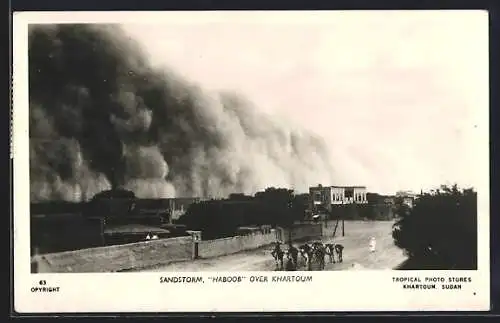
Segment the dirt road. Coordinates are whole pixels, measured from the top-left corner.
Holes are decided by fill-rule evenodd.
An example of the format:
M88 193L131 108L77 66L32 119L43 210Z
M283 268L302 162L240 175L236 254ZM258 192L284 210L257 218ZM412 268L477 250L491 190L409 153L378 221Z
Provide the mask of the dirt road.
M325 270L375 270L392 269L402 263L406 258L402 251L394 245L391 234L392 222L349 222L345 222L345 236L336 238L334 242L344 244L344 262L339 264L327 263ZM275 262L271 255L272 246L230 255L207 259L201 259L193 261L174 263L159 268L144 270L149 272L190 271L270 271L275 270ZM333 225L329 224L324 230L323 243L332 243ZM375 237L377 242L377 249L375 253L370 253L368 246L371 237ZM303 265L297 270L306 270ZM336 236L340 236L339 229Z

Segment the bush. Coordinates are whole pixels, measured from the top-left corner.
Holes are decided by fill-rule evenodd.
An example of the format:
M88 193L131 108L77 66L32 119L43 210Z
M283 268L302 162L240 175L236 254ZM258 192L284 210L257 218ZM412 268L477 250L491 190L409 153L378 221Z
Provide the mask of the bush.
M477 269L477 193L472 189L461 190L455 185L451 187L442 186L441 189L422 194L417 198L412 208L399 201L396 207L397 220L393 229L393 237L397 246L405 250L412 262L418 264L416 269L424 269L430 266L436 269L451 269L470 270Z

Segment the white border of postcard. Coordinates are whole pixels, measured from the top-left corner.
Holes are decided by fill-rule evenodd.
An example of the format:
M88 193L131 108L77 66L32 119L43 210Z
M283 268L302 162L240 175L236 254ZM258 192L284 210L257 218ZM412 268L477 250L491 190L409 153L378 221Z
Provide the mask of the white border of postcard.
M160 284L161 277L179 276L179 273L53 274L30 274L29 194L28 119L28 59L27 26L31 23L117 23L121 22L152 23L165 21L183 23L228 19L236 22L247 21L272 21L278 23L293 21L315 22L332 19L340 19L345 15L360 15L381 14L368 11L332 12L227 12L14 12L13 25L13 115L14 199L14 302L16 311L20 313L77 312L122 312L259 311L362 311L435 310L439 311L490 310L489 227L489 159L488 86L484 90L485 100L478 105L481 123L476 126L481 129L484 141L479 142L484 163L478 166L482 171L481 183L485 184L478 188L478 271L354 271L294 272L293 276L312 276L311 282L249 283L249 276L270 276L290 274L283 272L241 272L217 273L218 276L236 276L245 277L241 283L220 284L208 282L208 277L216 273L182 273L181 276L202 276L205 284ZM470 277L472 282L464 285L461 290L404 290L401 283L392 282L394 277L437 277L447 279L451 277ZM486 11L463 11L459 12L435 11L391 12L402 16L410 14L460 14L466 19L483 19L485 34L488 29L488 15ZM41 286L58 288L58 292L44 293L32 292ZM487 69L488 45L485 36L486 66L480 66Z

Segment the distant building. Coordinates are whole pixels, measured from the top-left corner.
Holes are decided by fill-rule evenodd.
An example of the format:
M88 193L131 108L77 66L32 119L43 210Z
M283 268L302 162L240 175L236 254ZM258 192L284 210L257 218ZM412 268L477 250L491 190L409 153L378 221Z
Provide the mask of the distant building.
M184 198L142 199L136 198L134 193L130 191L117 189L104 191L97 194L88 202L75 203L69 202L49 202L31 203L30 207L31 219L31 237L32 249L38 248L43 253L73 250L105 245L140 241L149 234L156 235L160 238L185 235L185 226L172 225L172 221L177 219L184 214L190 205L201 200L200 198Z
M368 204L367 195L367 190L365 186L325 186L319 185L315 187L310 187L309 192L309 198L312 210L322 211L331 211L333 205L356 204Z
M413 207L414 205L414 203L418 195L410 191L398 191L396 194L396 198L397 198L401 199L402 203L407 205L409 207Z
M199 202L202 198L161 198L157 199L147 198L136 198L132 192L122 191L117 191L113 192L108 191L99 193L91 202L96 205L95 210L107 218L114 220L121 219L127 223L134 223L138 220L142 223L150 225L155 224L153 219L156 219L157 225L167 223L171 223L183 215L191 204Z

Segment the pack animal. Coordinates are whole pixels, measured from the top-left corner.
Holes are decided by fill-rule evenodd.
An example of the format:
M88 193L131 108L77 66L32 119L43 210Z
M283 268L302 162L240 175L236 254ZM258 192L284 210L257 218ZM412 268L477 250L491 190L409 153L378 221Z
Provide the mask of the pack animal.
M325 266L325 261L326 251L324 245L320 242L315 242L313 245L313 256L318 263L319 265L320 270L324 270Z
M341 264L343 261L343 254L344 246L340 244L335 244L335 251L337 255L338 260Z

